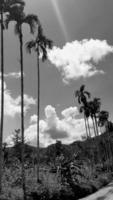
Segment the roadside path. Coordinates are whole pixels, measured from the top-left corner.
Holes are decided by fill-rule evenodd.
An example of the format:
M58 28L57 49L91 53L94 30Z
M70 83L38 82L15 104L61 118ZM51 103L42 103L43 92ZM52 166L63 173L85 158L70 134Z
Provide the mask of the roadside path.
M95 193L84 198L78 200L113 200L113 182L112 182L106 186Z

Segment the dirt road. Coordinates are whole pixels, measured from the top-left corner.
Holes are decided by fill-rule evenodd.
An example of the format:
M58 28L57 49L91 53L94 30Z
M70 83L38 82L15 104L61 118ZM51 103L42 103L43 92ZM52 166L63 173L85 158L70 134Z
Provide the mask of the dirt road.
M78 200L113 200L113 182L110 183L110 184L105 187L101 189L95 193L91 195L84 198Z

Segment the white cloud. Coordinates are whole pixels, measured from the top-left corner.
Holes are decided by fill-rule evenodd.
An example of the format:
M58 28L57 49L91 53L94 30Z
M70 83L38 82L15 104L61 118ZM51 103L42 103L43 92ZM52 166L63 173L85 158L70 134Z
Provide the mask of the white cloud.
M77 140L81 140L84 134L85 136L86 134L85 126L84 121L84 119L79 117L78 115L78 111L77 107L71 107L67 108L61 112L62 117L61 118L59 117L58 116L54 107L50 105L49 105L45 107L45 119L41 119L39 123L40 131L40 146L46 147L47 146L51 144L56 143L56 140L61 140L62 142L63 143L68 144L73 142ZM36 115L32 115L30 119L30 123L28 127L25 131L25 135L26 141L33 145L36 145L37 143L37 117ZM8 136L6 140L7 143L8 141L8 144L12 144L11 141L11 137L13 136ZM89 121L91 129L92 135L93 135L92 127L92 123L91 118Z
M24 94L24 108L25 114L29 108L30 110L30 107L31 105L35 105L36 104L36 100L32 97L28 96L30 95ZM15 100L16 103L19 107L20 108L21 101L21 97L19 95Z
M17 79L21 77L21 73L19 72L10 72L12 73L4 74L4 77L9 78L13 78ZM25 77L25 74L24 75Z
M79 114L79 112L77 107L72 107L68 108L64 110L63 110L61 114L66 118L68 119L69 118L75 118L77 114L78 116Z
M21 110L20 108L21 100L20 96L16 98L13 98L11 93L7 88L6 83L4 83L4 114L8 116L13 117L17 114L19 114ZM35 100L31 97L25 94L24 97L25 108L24 106L25 114L29 108L30 109L31 104L32 105L35 105L36 104L36 100ZM0 96L0 105L1 103L1 94ZM0 84L1 85L1 81ZM1 90L1 87L0 88Z
M78 117L78 109L75 107L71 107L66 109L61 112L62 116L62 118L60 119L57 114L55 108L50 105L47 105L45 109L45 119L41 120L40 121L40 145L42 146L46 146L50 144L55 143L57 139L61 140L64 143L68 144L76 140L82 139L81 138L84 133L85 134L84 118L80 119ZM29 127L25 130L25 135L26 137L31 143L36 145L37 137L37 125L35 119L36 119L34 114L32 117L31 115L30 123Z
M63 78L63 80L65 83L69 83L70 80L75 80L81 78L79 77L84 77L84 78L93 76L96 74L102 74L105 72L104 71L97 69L97 64L107 55L111 53L113 53L113 46L110 46L107 42L106 40L90 39L91 40L85 39L81 41L78 41L76 40L70 43L66 43L64 47L62 48L54 47L52 50L48 51L48 57L51 63L55 65L58 70L60 71Z
M37 121L37 115L32 115L30 119L30 123L36 123Z

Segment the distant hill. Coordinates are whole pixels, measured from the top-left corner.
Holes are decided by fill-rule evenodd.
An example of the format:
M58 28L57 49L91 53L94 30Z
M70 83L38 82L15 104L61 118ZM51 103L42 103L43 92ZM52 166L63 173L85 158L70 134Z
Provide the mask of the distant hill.
M76 141L68 145L62 144L59 140L59 144L53 144L45 148L40 148L40 163L48 164L50 163L54 163L54 162L56 158L59 154L63 154L63 155L66 159L70 159L78 152L77 160L78 159L92 159L95 161L93 162L98 162L99 159L104 160L106 156L110 156L111 153L113 156L113 132L107 133L107 132L103 134L94 138L90 138L86 140L82 141ZM21 144L17 145L19 146L14 147L6 148L5 152L7 159L15 157L19 157L17 158L21 159ZM33 158L35 163L36 162L37 154L37 149L36 147L25 144L25 159L31 161Z

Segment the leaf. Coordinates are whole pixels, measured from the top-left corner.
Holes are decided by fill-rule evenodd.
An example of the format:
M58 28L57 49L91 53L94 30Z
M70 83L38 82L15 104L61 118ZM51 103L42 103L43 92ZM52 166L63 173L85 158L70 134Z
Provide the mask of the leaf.
M34 33L36 29L36 25L39 23L39 19L38 19L37 15L30 14L26 16L23 22L29 24L31 33L33 34Z
M31 53L31 50L34 49L35 49L36 45L35 40L32 40L26 43L26 51L29 53Z
M45 61L47 58L47 48L52 48L52 43L53 45L52 41L47 38L43 35L43 30L41 25L39 21L38 30L38 32L35 40L33 41L27 42L26 45L26 49L29 53L31 47L32 48L38 53L38 57L41 53L42 57L42 61Z
M91 96L91 95L88 91L84 91L84 95L85 93L88 97L89 99Z
M80 92L83 92L85 88L85 85L82 85L80 88Z

